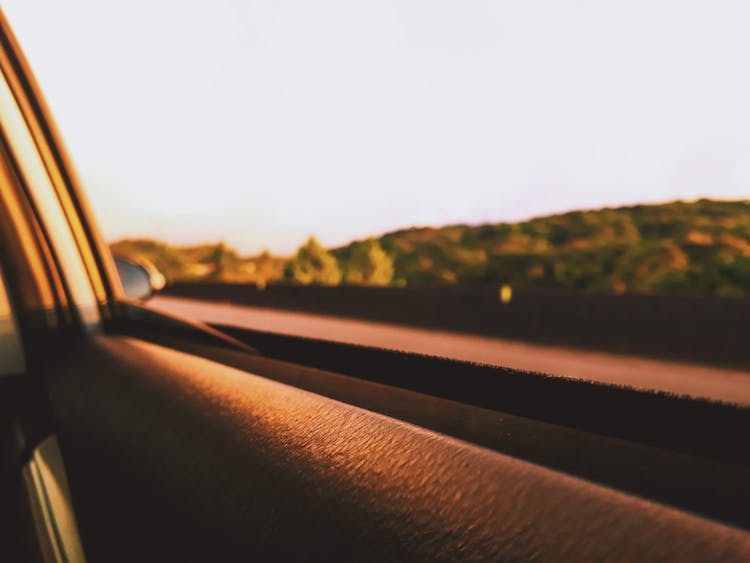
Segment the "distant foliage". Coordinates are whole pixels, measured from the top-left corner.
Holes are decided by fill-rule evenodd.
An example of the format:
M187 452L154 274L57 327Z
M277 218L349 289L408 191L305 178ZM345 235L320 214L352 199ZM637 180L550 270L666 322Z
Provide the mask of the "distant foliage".
M750 201L723 201L703 200L564 213L513 224L455 225L438 228L412 228L386 234L379 238L359 241L328 251L314 239L308 240L290 260L268 254L243 258L225 244L175 247L153 240L124 240L111 245L115 252L139 255L151 260L170 280L203 278L263 285L279 281L306 284L418 285L423 284L506 284L546 288L613 292L670 293L697 293L727 295L750 295Z
M379 242L373 239L354 243L350 247L348 259L344 260L345 268L345 280L347 284L378 286L388 285L392 282L394 270L392 258L386 254Z
M210 268L209 276L214 279L220 280L224 278L225 274L234 269L239 261L239 258L235 250L228 247L224 242L220 242L215 247L201 262L208 265Z
M124 239L111 244L111 249L114 254L146 259L153 263L165 276L169 282L184 280L196 280L201 279L255 284L263 287L282 278L285 259L273 256L266 251L257 256L242 257L233 249L224 243L176 247L160 242L147 239Z
M336 258L325 249L314 237L310 237L307 242L300 247L295 255L285 266L285 280L304 285L312 284L323 285L338 285L343 277Z
M722 201L701 200L694 202L676 202L659 205L645 205L588 211L579 211L539 218L515 224L502 223L477 226L457 225L440 228L414 228L387 234L379 239L384 250L394 257L394 277L404 279L410 284L457 283L464 284L496 284L507 283L519 286L616 292L675 293L699 293L729 295L750 295L750 201Z

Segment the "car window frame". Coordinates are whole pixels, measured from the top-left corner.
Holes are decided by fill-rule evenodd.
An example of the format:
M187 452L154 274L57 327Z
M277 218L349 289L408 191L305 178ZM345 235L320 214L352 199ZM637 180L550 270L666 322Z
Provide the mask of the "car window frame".
M98 327L101 320L90 274L85 268L79 245L73 234L70 218L66 216L39 152L14 95L4 75L0 72L0 128L6 142L10 158L19 178L26 196L47 239L60 276L63 281L69 303L82 325L90 329Z
M116 304L124 295L114 262L84 195L81 183L72 160L29 64L2 10L0 10L0 71L10 90L33 143L56 200L55 204L64 216L76 246L80 271L74 275L85 274L93 292L95 303L102 321L112 318ZM46 232L47 237L53 237L54 233ZM55 275L60 275L59 266Z

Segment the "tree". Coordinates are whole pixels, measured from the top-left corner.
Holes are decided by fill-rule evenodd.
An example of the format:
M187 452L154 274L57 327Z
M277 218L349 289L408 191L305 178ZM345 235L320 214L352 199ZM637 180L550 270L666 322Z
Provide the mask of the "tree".
M231 270L232 266L237 260L237 253L223 242L219 242L202 261L213 266L213 270L209 277L216 279L220 279Z
M337 261L314 237L310 237L298 250L294 257L289 260L285 267L285 278L296 283L306 285L312 284L327 285L339 285L342 275Z
M353 247L348 265L346 277L347 283L366 285L383 286L391 283L394 271L393 259L387 255L377 240L372 239L359 243Z

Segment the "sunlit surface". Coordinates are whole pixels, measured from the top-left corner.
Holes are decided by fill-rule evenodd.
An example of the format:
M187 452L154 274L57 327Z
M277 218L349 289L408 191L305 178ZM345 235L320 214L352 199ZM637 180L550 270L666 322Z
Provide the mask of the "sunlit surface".
M98 305L84 266L83 260L76 244L72 231L36 146L5 78L0 75L0 122L6 135L11 139L11 149L20 169L34 205L46 230L56 234L51 240L60 261L60 265L75 305L82 319L87 326L94 326L99 320Z
M31 510L37 531L46 558L51 561L68 561L72 563L85 563L86 560L78 531L76 519L73 509L66 472L56 435L45 439L34 451L31 458L24 468L23 476L31 502Z

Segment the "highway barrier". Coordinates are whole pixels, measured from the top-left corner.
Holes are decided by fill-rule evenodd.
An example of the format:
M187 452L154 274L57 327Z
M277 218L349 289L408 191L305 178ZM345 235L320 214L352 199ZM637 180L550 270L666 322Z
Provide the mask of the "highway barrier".
M179 282L167 287L164 295L268 308L299 311L495 336L519 340L613 352L723 365L750 369L750 299L707 296L678 296L550 291L526 288L434 286L420 287L307 286L270 284L261 290L254 285L223 283Z

